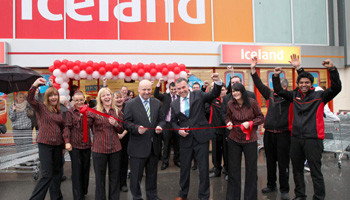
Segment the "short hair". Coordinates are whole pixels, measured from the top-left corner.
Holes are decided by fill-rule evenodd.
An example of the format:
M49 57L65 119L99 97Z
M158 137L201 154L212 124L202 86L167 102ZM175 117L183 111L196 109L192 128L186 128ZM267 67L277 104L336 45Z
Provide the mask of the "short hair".
M311 74L311 73L305 71L301 73L300 73L297 78L297 85L301 79L302 78L306 78L310 80L312 85L314 81L314 78Z
M175 87L175 83L173 82L172 81L169 85L169 89L171 87Z
M242 81L241 77L235 75L235 76L232 77L231 80L234 78L238 78L240 81L241 83Z
M285 78L281 78L281 80L280 80L282 88L287 87L288 87L288 80Z
M127 86L122 86L121 89L124 87L127 89L128 89Z
M200 88L200 84L197 82L196 82L192 84L192 88L194 85L198 85Z
M177 84L182 82L185 81L188 85L188 79L184 78L178 78L175 83Z
M80 90L77 90L75 91L73 96L80 95L84 96L85 97L84 93Z

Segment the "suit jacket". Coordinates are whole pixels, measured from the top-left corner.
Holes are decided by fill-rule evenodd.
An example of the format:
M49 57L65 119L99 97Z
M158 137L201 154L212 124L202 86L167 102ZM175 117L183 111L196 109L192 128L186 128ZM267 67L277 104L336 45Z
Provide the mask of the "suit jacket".
M163 112L165 116L166 117L170 109L171 99L171 94L169 93L165 93L163 94L159 92L160 88L158 87L156 87L154 93L154 97L161 101L163 103L162 108ZM179 98L178 94L177 97L178 98Z
M196 91L190 92L190 98L189 102L190 106L190 111L189 118L180 111L180 97L171 103L172 114L171 115L171 121L173 128L177 129L187 127L191 128L200 127L210 127L209 123L205 116L205 110L204 103L212 101L220 95L222 85L221 87L215 84L214 89L210 92L206 93L200 90ZM190 147L194 138L198 143L203 143L207 142L214 137L214 129L202 129L200 130L193 130L188 133L190 134L185 137L180 136L180 147Z
M139 134L138 130L139 126L154 128L157 126L164 128L165 124L165 118L162 110L160 101L156 99L151 97L149 104L150 104L151 122L149 122L147 114L143 104L139 96L126 102L124 112L124 127L130 134L130 138L128 146L128 152L129 156L139 158L148 158L151 154L152 149L155 156L160 156L161 148L161 134L156 134L154 129L149 129L143 134Z

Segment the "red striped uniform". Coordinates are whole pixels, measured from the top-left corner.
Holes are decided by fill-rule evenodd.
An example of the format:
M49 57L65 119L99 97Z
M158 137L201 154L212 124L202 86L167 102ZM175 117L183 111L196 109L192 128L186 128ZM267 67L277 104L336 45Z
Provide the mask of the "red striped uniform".
M93 131L94 136L93 138L92 151L98 153L103 153L107 154L114 153L121 150L121 144L118 135L122 133L124 129L122 127L120 122L118 122L118 126L116 127L110 124L108 118L89 112L88 115L88 119L89 117L92 121ZM121 121L122 119L122 112L118 110L118 116L117 116L115 111L112 107L107 114L105 108L102 112L104 113L120 119Z
M36 139L37 143L41 143L51 145L60 145L64 143L62 135L65 124L62 113L60 112L56 113L52 112L50 112L46 105L40 102L35 99L35 94L37 87L33 86L32 86L28 92L28 95L27 100L31 106L35 111L38 124L39 128L40 126L39 132Z
M250 140L246 140L246 136L242 131L240 127L235 127L230 131L229 138L239 143L249 143L257 141L257 136L256 132L259 125L265 122L264 121L264 116L261 111L256 100L249 98L251 104L251 108L248 108L244 103L241 108L235 99L230 101L228 104L227 108L226 119L226 123L231 122L235 125L240 125L244 122L248 121L252 121L253 123L253 129L251 133Z
M91 148L91 139L90 135L88 138L88 142L83 142L83 117L81 113L74 107L69 109L66 113L66 126L64 130L63 136L65 143L69 143L71 144L73 148L82 149L87 149ZM90 127L92 123L92 119L88 117L88 127Z

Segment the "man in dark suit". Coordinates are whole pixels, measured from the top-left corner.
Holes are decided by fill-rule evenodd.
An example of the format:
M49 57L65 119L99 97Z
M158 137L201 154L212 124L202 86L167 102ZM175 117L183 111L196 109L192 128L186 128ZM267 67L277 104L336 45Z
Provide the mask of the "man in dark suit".
M139 83L138 91L140 96L128 101L125 106L124 119L125 122L124 127L130 134L130 138L128 146L128 153L130 157L130 189L134 200L141 200L142 196L140 187L140 183L142 179L144 168L146 172L146 194L148 200L158 200L157 191L157 167L161 149L161 136L162 128L165 126L164 115L161 108L161 103L156 99L151 97L152 84L149 80L144 80ZM147 129L149 128L156 128L154 129Z
M161 170L165 170L169 165L170 151L171 141L173 141L174 156L173 159L175 165L179 167L180 167L179 154L179 136L176 131L172 130L164 130L163 133L163 142L164 146L163 148L162 163ZM172 127L170 122L171 118L171 114L170 103L178 98L178 94L177 96L176 91L175 83L173 82L169 84L169 89L170 93L165 93L163 94L159 92L160 88L160 85L164 82L164 78L160 78L154 92L154 97L160 100L163 104L162 109L165 116L166 123L165 128L167 129L171 129Z
M189 191L190 173L191 162L193 153L198 163L199 171L199 181L200 179L198 195L199 199L208 200L210 195L209 186L209 141L214 137L214 133L213 129L200 129L198 130L192 130L188 131L184 130L179 130L178 132L180 136L180 161L181 165L180 174L180 189L179 196L174 200L186 200ZM222 83L217 73L214 73L211 78L216 82L214 88L211 92L205 93L200 90L191 92L189 90L188 80L183 78L177 79L176 84L177 93L180 97L171 103L171 107L172 113L171 118L172 126L177 129L184 128L189 128L210 127L209 123L205 116L205 112L204 105L206 102L210 102L219 96L221 91Z

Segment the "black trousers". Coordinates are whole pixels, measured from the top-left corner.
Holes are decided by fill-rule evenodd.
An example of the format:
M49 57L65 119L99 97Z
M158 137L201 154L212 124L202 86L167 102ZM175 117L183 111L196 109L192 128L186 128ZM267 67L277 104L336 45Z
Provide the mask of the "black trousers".
M228 173L229 177L227 187L227 191L226 200L241 200L241 169L242 153L244 153L245 163L245 177L244 200L257 200L257 142L245 143L238 143L228 138L228 152L229 156L228 165Z
M220 173L222 169L222 165L221 164L223 159L224 163L223 166L226 170L227 168L227 150L224 148L227 148L227 145L225 145L226 142L225 137L227 137L223 134L216 134L216 138L212 140L212 162L216 170L215 172L218 173Z
M71 158L71 162L72 176L71 174L72 182L73 196L74 200L83 200L85 195L88 193L89 178L90 170L90 163L91 149L81 149L73 148L69 153Z
M133 200L142 200L142 195L140 187L140 184L142 180L144 169L146 173L146 179L145 183L146 187L146 192L147 200L153 200L157 199L157 177L158 161L158 157L152 154L147 158L142 158L130 157L130 188L133 198Z
M129 139L129 134L125 135L121 141L120 141L122 146L121 155L120 172L120 187L125 186L127 186L127 174L128 170L129 158L127 151Z
M120 168L120 151L115 153L107 154L93 152L93 162L96 182L95 197L96 200L106 200L106 190L105 188L106 178L107 164L108 166L109 188L109 192L108 199L111 200L119 200L120 188L120 182L119 178Z
M62 155L63 145L59 145L57 146L38 143L39 153L39 157L41 165L41 171L42 177L37 184L29 200L44 200L48 189L49 189L50 197L51 200L58 200L63 198L60 187L61 185L61 181L62 161Z
M307 158L310 169L311 176L313 183L314 191L313 200L325 199L325 185L321 169L322 161L321 163L323 148L323 140L317 139L302 139L294 137L291 137L291 147L290 152L293 169L293 173L295 185L295 193L296 197L306 198L305 192L304 171L304 163Z
M173 159L174 163L177 162L179 162L179 135L175 132L177 131L169 130L164 130L163 133L163 141L164 145L163 150L162 162L165 163L169 164L170 153L171 149L171 141L173 141L173 145L174 155ZM171 123L167 122L165 128L165 129L169 129L172 128Z
M278 164L279 177L280 191L283 193L289 193L289 167L290 159L289 155L290 151L290 132L288 131L280 133L276 133L270 132L265 130L264 137L264 146L266 158L267 168L267 187L272 188L276 188L276 182L277 178L276 173L276 165Z
M190 176L192 156L193 154L198 164L199 176L199 184L198 199L209 199L210 194L210 190L209 188L210 184L209 179L209 142L202 143L198 143L194 138L193 143L191 147L185 148L180 146L180 161L181 165L180 172L180 188L179 197L187 197L189 191L190 181Z

